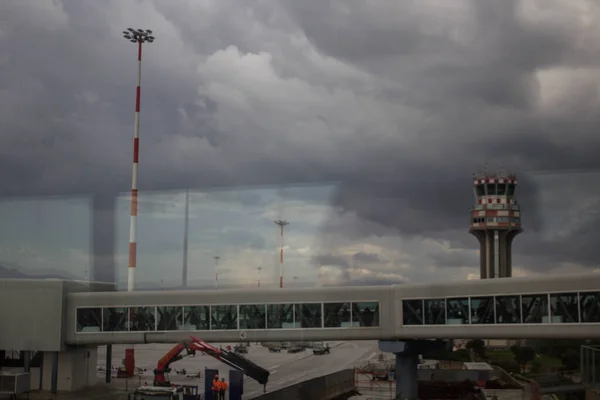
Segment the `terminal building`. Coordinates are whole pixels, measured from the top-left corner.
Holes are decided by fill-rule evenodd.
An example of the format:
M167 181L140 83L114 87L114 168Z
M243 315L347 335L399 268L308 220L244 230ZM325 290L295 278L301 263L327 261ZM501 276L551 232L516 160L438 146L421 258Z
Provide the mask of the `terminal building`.
M476 237L480 246L480 279L501 278L512 277L512 243L517 234L522 233L520 208L515 195L517 180L516 174L511 174L500 172L491 174L486 172L483 175L473 175L473 188L475 203L472 209L469 233Z

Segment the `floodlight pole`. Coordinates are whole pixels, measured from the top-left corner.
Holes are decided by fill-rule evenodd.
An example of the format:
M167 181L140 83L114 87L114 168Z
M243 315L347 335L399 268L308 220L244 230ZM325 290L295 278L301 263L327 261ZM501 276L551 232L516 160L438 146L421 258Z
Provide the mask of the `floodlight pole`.
M142 50L142 44L147 42L151 43L155 40L151 30L146 30L129 28L123 31L124 38L137 45L138 49L138 63L135 108L134 129L133 156L132 183L131 196L130 221L129 250L128 277L128 291L135 291L135 274L137 250L137 240L136 236L138 201L138 174L139 152L139 134L140 112L141 88L141 72Z
M283 289L283 281L284 261L284 255L283 257L285 241L284 240L284 227L290 224L288 223L290 222L283 220L277 220L273 222L280 227L280 237L281 241L280 254L280 272L279 287Z
M218 289L218 273L219 261L221 257L219 256L215 256L212 258L214 258L216 263L215 266L215 289Z
M140 111L141 89L141 74L142 44L147 42L152 43L155 38L150 30L127 28L123 33L124 38L137 45L138 63L136 93L134 127L133 159L131 199L130 218L129 251L128 276L128 292L135 291L135 274L137 250L136 228L137 222L138 200L138 173L139 151L139 133ZM128 374L133 377L135 366L134 349L131 346L126 353L125 362ZM113 349L107 348L107 362L108 360L108 352ZM107 363L107 371L110 369L110 365ZM107 372L107 381L109 380Z

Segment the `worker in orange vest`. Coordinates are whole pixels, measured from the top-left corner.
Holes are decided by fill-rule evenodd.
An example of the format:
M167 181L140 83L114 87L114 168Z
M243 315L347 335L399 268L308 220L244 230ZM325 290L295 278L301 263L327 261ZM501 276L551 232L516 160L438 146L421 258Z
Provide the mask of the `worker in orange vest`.
M219 400L225 400L225 394L228 389L228 385L225 381L225 378L222 378L220 384Z
M213 400L218 400L220 396L221 388L221 382L219 379L218 373L214 378L212 384L212 386Z

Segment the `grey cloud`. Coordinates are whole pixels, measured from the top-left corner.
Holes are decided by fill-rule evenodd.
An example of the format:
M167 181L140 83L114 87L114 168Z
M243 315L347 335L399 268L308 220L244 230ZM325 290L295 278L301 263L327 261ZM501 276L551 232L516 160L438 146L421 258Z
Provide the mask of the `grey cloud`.
M353 260L360 263L371 264L383 264L387 263L387 261L381 258L378 254L372 253L361 252L357 252L352 256Z
M227 229L222 235L224 242L229 245L234 246L240 248L244 247L249 248L256 250L261 250L266 248L266 241L264 237L256 233L252 232L248 230L236 229Z
M341 231L348 239L391 234L433 238L453 233L448 239L457 247L476 248L476 241L466 232L472 198L470 174L487 162L497 166L502 163L515 170L599 169L600 139L594 133L600 121L598 94L586 85L565 84L571 95L564 105L548 112L540 106L543 93L537 72L554 68L596 67L600 52L593 28L585 27L567 7L570 1L557 2L556 23L529 21L518 13L523 2L483 0L465 2L465 9L432 8L422 3L379 2L371 8L356 0L339 5L315 0L292 1L259 4L248 14L232 1L204 10L148 2L139 6L165 16L151 21L163 28L156 43L144 53L140 182L142 190L264 185L339 183L332 199L332 219L324 224L318 243L325 255L334 241L327 237ZM7 58L0 81L0 176L3 180L0 196L128 192L130 185L135 64L134 49L120 38L111 21L127 7L117 1L100 6L93 2L64 1L68 24L61 25L49 17L40 21L37 7L25 7L13 0L0 4L0 12L13 21L1 43ZM278 105L247 100L251 111L233 112L222 98L209 96L210 79L198 73L198 65L216 51L233 44L243 51L271 53L275 70L334 104L349 104L343 111L325 103L319 117L293 93L287 93L294 109L277 117L268 111ZM590 224L556 242L539 239L545 217L537 209L542 188L526 173L521 173L519 192L526 232L515 240L515 253L541 253L544 261L568 260L592 265L597 258L598 216L590 216ZM340 68L355 68L369 78L352 80L338 78ZM260 248L260 242L236 232L234 240ZM314 73L316 57L323 57L331 71ZM303 34L315 46L316 55L298 45ZM258 197L246 194L237 199L247 206L261 202ZM306 127L302 141L291 133L296 125ZM261 78L262 66L255 56L252 73ZM315 139L312 130L325 126L323 133ZM592 10L587 17L597 23L599 14ZM273 90L264 82L256 91ZM361 109L368 115L353 121ZM312 197L299 191L296 196Z
M312 261L313 265L318 266L331 266L342 267L346 268L349 267L349 262L343 257L330 254L328 255L321 255L313 257Z

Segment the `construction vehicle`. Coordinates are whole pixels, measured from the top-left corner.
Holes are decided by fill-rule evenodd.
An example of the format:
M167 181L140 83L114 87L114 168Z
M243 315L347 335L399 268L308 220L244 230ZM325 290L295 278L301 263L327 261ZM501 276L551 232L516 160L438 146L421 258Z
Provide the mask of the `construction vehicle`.
M148 399L157 400L200 400L201 398L198 392L198 386L192 385L176 385L178 386L167 387L147 386L143 386L137 389L128 396L128 400L144 400Z
M330 348L328 344L325 344L321 343L319 344L315 344L313 348L313 354L315 355L319 355L330 354Z
M179 343L174 347L160 359L154 372L153 387L168 387L172 386L168 376L171 371L171 364L188 356L195 356L196 352L200 352L206 354L243 373L247 376L255 380L262 385L266 392L266 385L269 378L270 372L242 356L223 349L218 349L199 339L190 335L190 339Z

